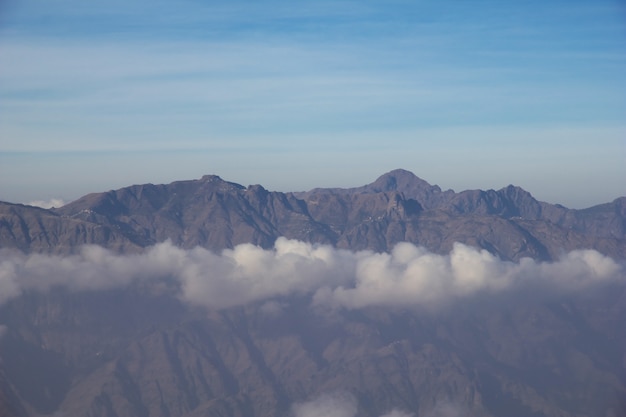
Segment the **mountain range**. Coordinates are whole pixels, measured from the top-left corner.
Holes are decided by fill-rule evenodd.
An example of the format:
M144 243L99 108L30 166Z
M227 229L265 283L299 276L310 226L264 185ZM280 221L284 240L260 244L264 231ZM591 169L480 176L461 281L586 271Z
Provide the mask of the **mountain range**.
M444 191L405 170L393 170L365 186L347 189L318 188L305 192L272 192L257 184L245 187L214 175L163 185L143 184L85 196L62 207L50 209L0 202L0 417L82 416L99 417L291 416L384 417L522 416L539 417L626 416L626 299L626 197L579 211L543 202L517 186L493 190Z
M215 175L207 175L198 180L180 181L165 185L143 184L85 196L60 208L48 210L16 204L0 203L0 247L16 248L26 252L70 253L82 244L96 244L121 252L135 252L166 239L183 248L201 246L216 251L243 243L251 243L266 248L271 246L279 236L354 250L388 251L399 242L411 242L438 253L450 252L455 241L486 249L504 259L517 260L523 257L548 260L555 259L564 252L578 248L591 248L619 259L626 258L626 197L586 209L576 210L538 201L522 188L511 186L498 190L443 191L405 170L395 170L383 175L370 185L348 189L316 189L306 192L286 193L269 191L259 185L244 186L226 181Z

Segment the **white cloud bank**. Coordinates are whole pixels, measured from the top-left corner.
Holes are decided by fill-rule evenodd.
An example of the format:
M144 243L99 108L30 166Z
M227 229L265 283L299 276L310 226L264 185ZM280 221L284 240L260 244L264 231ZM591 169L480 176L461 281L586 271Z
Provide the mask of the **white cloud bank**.
M0 251L0 303L17 296L26 290L44 291L56 286L78 291L117 288L139 281L146 283L174 282L180 298L190 303L218 309L294 294L310 294L314 303L350 309L372 306L433 307L478 294L506 293L518 289L535 289L556 292L580 291L594 285L624 279L622 267L612 259L592 250L579 250L568 253L558 261L541 263L527 258L517 263L501 260L487 252L457 243L449 254L439 255L409 243L399 243L391 253L355 252L279 238L272 249L266 250L250 244L239 245L218 255L202 248L184 250L166 242L153 246L144 253L133 255L119 255L97 246L84 246L78 254L64 257L37 254L25 255L5 250Z
M292 407L292 412L295 417L352 417L356 416L357 410L357 401L353 396L347 393L343 394L339 393L325 394L313 400L306 402L294 404Z
M324 394L313 400L306 402L294 404L292 407L292 414L296 417L355 417L358 411L356 398L352 394L335 392L336 393ZM380 417L414 417L414 414L401 411L395 409Z
M57 208L61 207L65 205L65 202L61 199L53 198L47 201L43 200L39 200L31 201L25 204L32 206L39 207L47 209L53 208Z

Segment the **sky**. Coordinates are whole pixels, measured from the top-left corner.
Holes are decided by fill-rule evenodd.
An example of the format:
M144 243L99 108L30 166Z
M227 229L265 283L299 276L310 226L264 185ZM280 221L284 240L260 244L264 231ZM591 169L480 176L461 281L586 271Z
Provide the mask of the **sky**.
M350 187L368 184L387 171L401 167L444 189L498 189L509 184L519 185L541 200L574 208L588 207L626 195L626 3L619 0L477 1L248 1L150 0L93 2L81 0L0 0L0 200L14 202L70 201L86 194L142 183L164 183L214 174L243 185L260 184L273 191L299 191L317 187Z

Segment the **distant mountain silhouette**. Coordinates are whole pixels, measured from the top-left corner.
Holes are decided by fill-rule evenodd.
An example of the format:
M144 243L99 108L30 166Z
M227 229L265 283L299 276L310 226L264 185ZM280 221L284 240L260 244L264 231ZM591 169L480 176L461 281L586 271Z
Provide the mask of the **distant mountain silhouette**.
M271 192L259 185L244 187L210 174L198 180L172 182L166 185L136 185L102 193L89 194L60 208L48 210L6 203L0 204L0 246L29 251L60 253L73 251L79 244L90 243L125 252L132 252L167 239L184 248L201 246L218 251L243 242L268 247L280 236L316 243L329 243L341 248L389 251L397 242L408 241L440 253L449 251L455 241L486 249L505 259L517 260L523 257L554 260L563 252L578 248L591 248L617 258L626 258L626 197L581 211L538 201L522 188L511 186L498 190L443 191L405 170L393 170L365 186L348 189L318 189L296 193Z
M505 260L518 261L525 256L540 261L554 260L573 249L594 249L622 263L626 258L626 198L578 211L539 201L515 185L496 190L443 191L405 170L394 170L363 187L288 193L268 191L259 184L246 187L211 176L163 185L143 184L85 196L60 208L48 210L19 204L0 203L0 305L0 417L84 416L95 417L309 417L293 406L337 393L354 401L358 416L375 417L387 416L564 417L626 416L626 286L622 281L557 296L526 289L497 297L482 294L434 312L415 306L328 309L313 303L311 294L297 293L223 309L190 306L179 296L175 282L149 288L140 281L123 286L80 291L51 285L44 291L28 290L5 299L1 291L10 291L16 280L25 279L13 257L37 254L73 255L85 244L97 244L120 254L133 255L168 239L179 248L205 247L217 252L244 242L270 248L280 236L352 250L390 251L397 243L408 241L437 253L449 253L456 241L484 249Z

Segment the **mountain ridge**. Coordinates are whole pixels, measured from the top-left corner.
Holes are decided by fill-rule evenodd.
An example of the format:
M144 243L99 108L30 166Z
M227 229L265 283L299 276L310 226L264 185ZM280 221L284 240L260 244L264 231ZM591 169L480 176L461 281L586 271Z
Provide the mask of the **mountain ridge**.
M168 239L184 248L200 246L217 251L243 243L252 243L268 249L279 236L357 250L389 251L397 243L407 241L440 253L449 252L455 240L485 249L505 259L517 260L525 256L541 259L556 259L561 252L579 248L591 248L620 259L626 257L626 198L585 209L577 210L538 201L527 191L512 185L496 190L443 191L405 170L397 169L382 175L370 184L353 188L318 188L305 192L271 192L260 185L244 186L224 180L216 175L206 175L197 180L176 181L169 184L149 184L135 185L105 192L88 194L62 207L46 210L2 203L4 215L0 224L0 247L10 247L25 251L60 253L72 250L78 244L96 244L119 251L137 251ZM56 229L51 230L41 218L54 219ZM545 239L546 230L550 230L550 239Z

